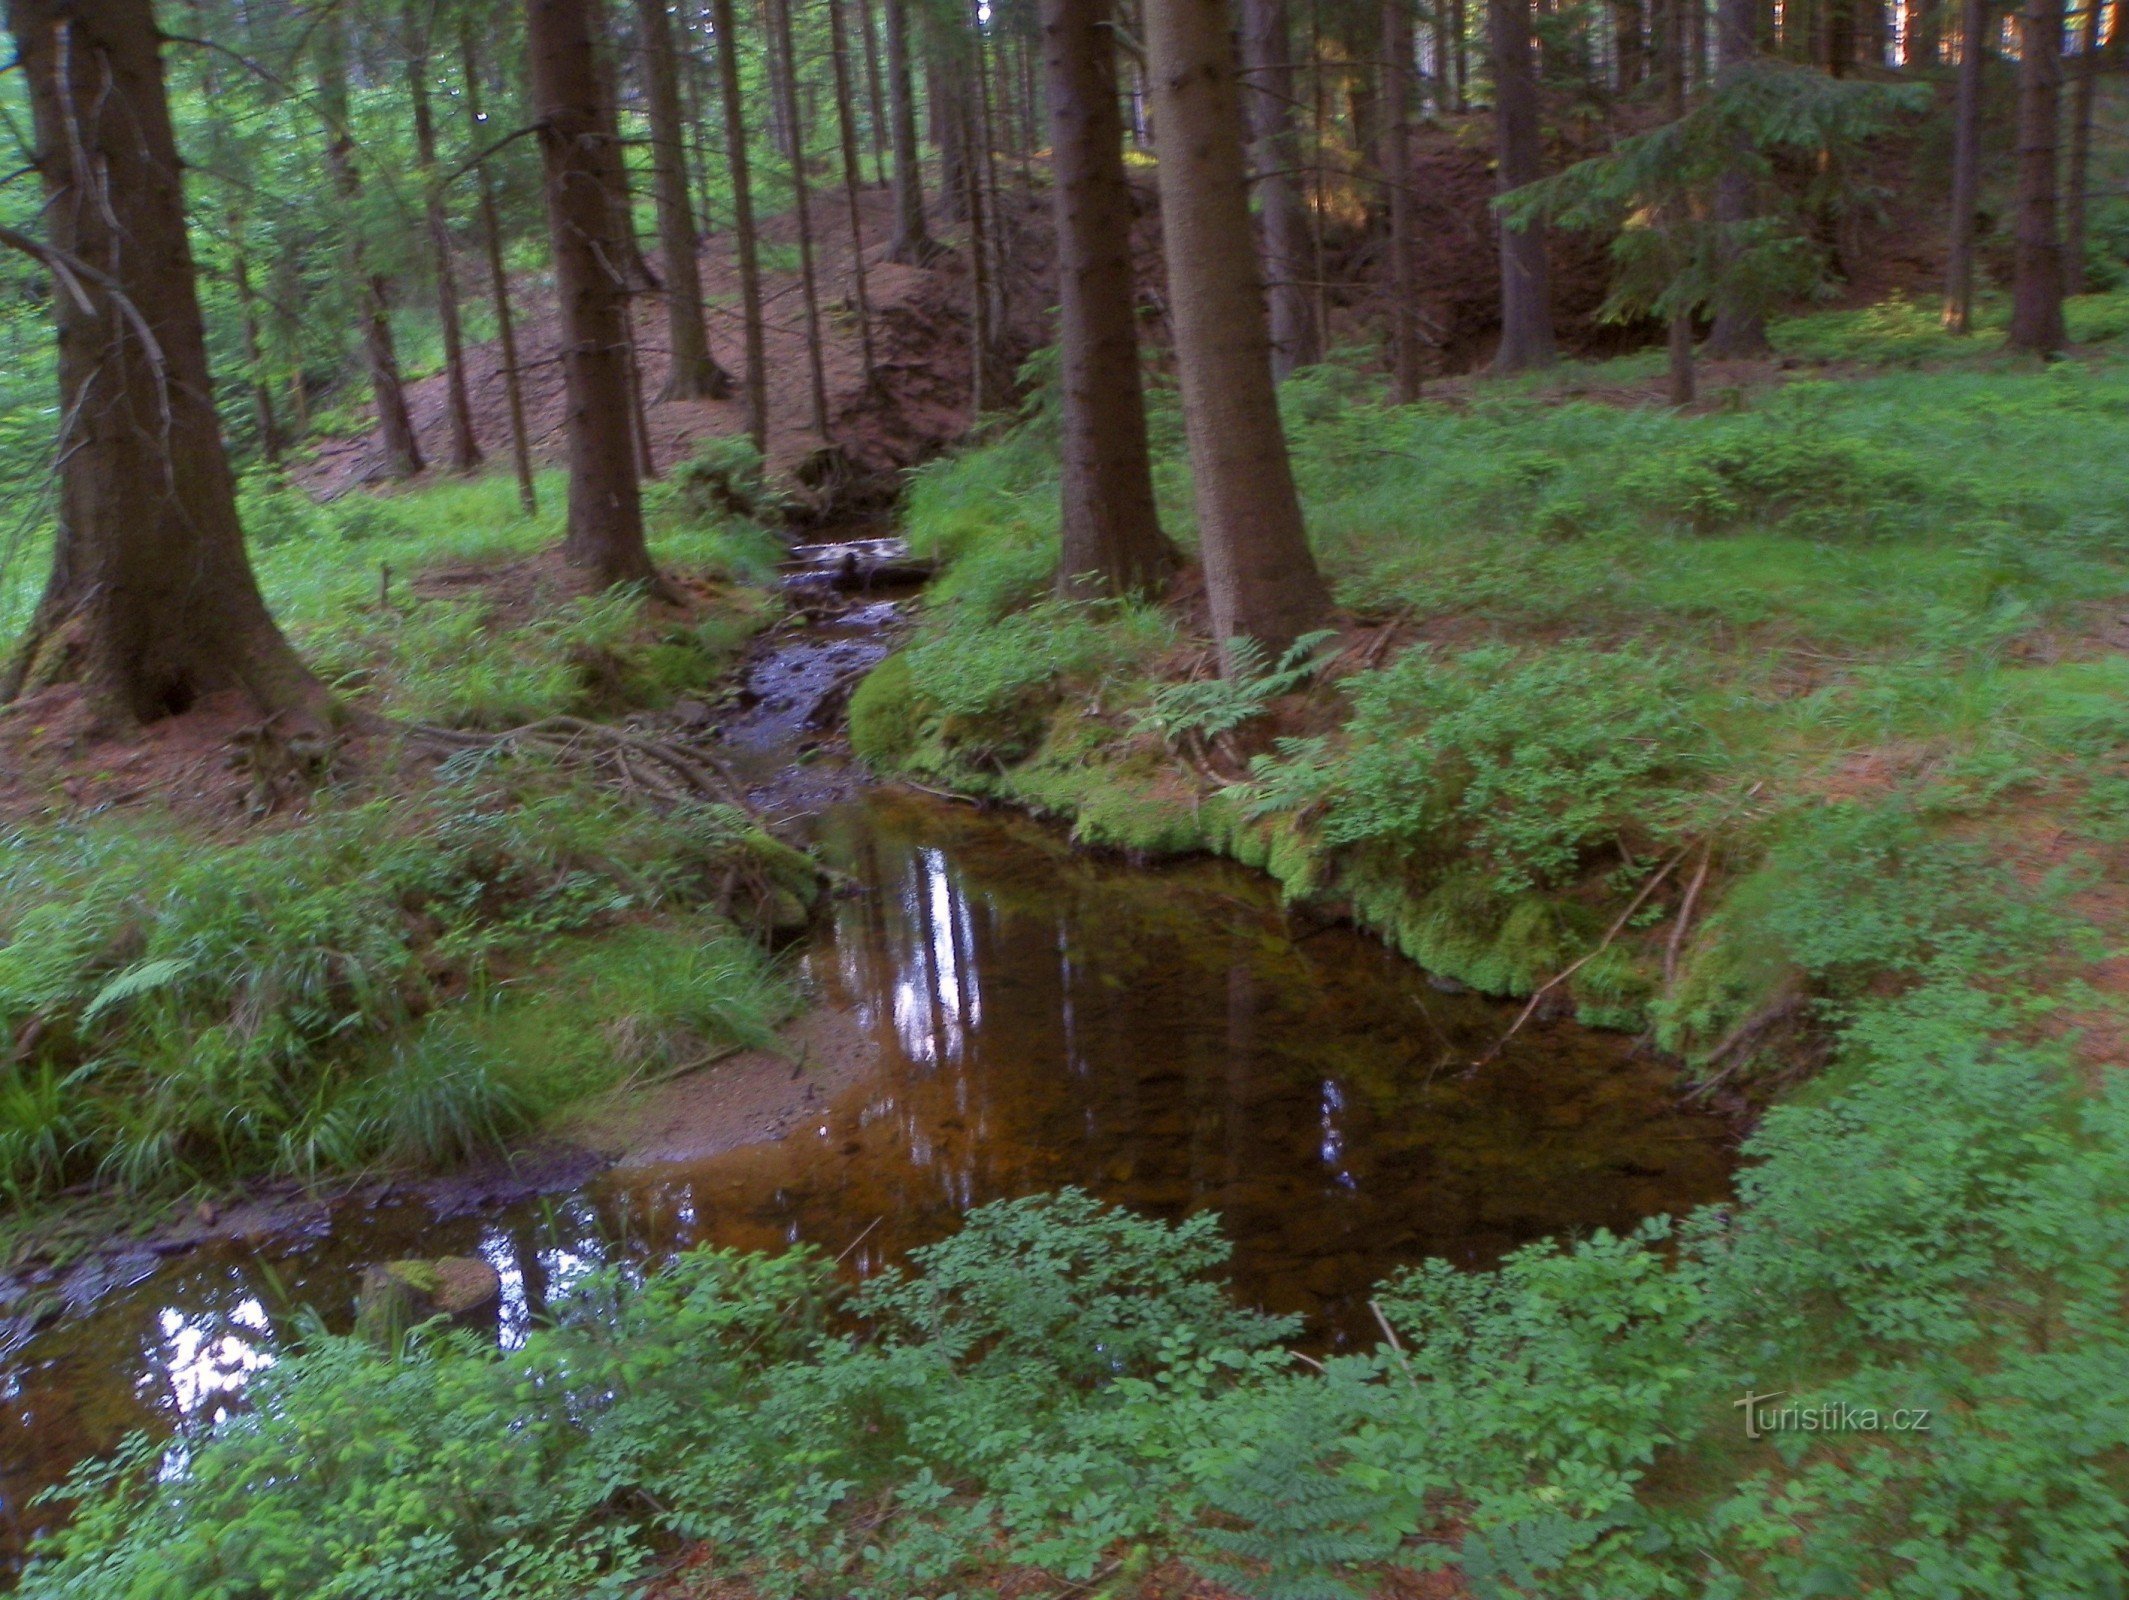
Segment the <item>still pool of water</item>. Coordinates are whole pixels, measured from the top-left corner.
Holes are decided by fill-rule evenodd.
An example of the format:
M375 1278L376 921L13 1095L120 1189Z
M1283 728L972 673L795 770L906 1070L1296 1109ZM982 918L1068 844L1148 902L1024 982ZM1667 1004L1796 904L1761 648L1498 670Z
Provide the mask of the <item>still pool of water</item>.
M1215 1209L1235 1245L1232 1280L1246 1300L1307 1315L1321 1344L1364 1336L1366 1290L1393 1268L1434 1255L1476 1268L1529 1240L1627 1225L1726 1195L1735 1133L1723 1119L1679 1108L1673 1074L1619 1037L1553 1022L1529 1027L1483 1069L1469 1070L1505 1031L1515 1008L1439 990L1407 963L1343 927L1290 927L1261 877L1213 862L1144 869L1077 855L1044 828L920 798L874 793L828 814L821 842L854 880L827 930L798 957L813 994L853 1013L876 1047L878 1068L783 1139L696 1163L602 1174L577 1191L441 1222L417 1205L341 1211L326 1234L140 1261L91 1310L52 1325L0 1359L0 1567L50 1512L27 1502L80 1459L139 1427L162 1431L231 1406L305 1306L345 1329L362 1265L382 1258L480 1253L505 1280L504 1338L515 1338L585 1269L620 1257L647 1261L699 1242L769 1249L807 1239L865 1272L946 1231L974 1204L1071 1184L1167 1218Z

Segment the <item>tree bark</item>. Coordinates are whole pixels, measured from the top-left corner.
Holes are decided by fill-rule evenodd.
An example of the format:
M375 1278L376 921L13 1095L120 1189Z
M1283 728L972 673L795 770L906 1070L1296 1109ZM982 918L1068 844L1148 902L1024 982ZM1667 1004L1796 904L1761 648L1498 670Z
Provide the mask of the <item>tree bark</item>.
M964 216L968 225L971 382L970 427L974 430L991 401L991 373L994 332L986 220L980 164L966 155L975 141L969 123L975 112L967 96L961 96L950 102L949 111L958 117L964 158L960 170Z
M1393 396L1400 405L1418 400L1422 388L1420 328L1418 318L1412 186L1413 177L1409 134L1412 25L1404 0L1382 0L1382 41L1385 138L1381 164L1385 182L1391 258L1391 339Z
M768 0L773 26L771 64L784 114L793 136L791 171L800 265L802 308L806 333L810 415L813 431L825 444L828 434L828 423L823 338L814 265L814 253L802 123L798 115L797 72L788 0Z
M207 693L236 688L296 732L320 732L333 720L333 704L272 622L246 557L231 472L216 414L183 201L181 176L150 0L10 0L8 13L29 95L53 270L60 408L59 531L48 585L0 696L11 699L24 683L75 670L96 718L117 730L183 711Z
M929 234L925 214L920 148L917 131L907 0L883 0L893 156L893 191L895 222L888 258L902 264L925 266L938 254L939 247Z
M1278 409L1264 300L1251 233L1239 92L1224 0L1146 0L1147 43L1160 150L1159 178L1175 349L1213 630L1231 671L1237 664L1228 642L1246 636L1274 654L1326 619L1331 601L1308 546Z
M864 380L868 388L875 382L875 356L867 284L860 190L862 185L851 68L841 0L826 0L830 29L846 200L851 240L853 298L860 338Z
M1540 111L1533 58L1530 0L1488 0L1494 59L1499 192L1504 194L1540 177ZM1550 303L1546 232L1542 221L1514 229L1504 217L1498 223L1501 293L1501 337L1492 370L1504 375L1551 366L1557 358Z
M1293 128L1294 81L1291 33L1286 0L1241 0L1241 41L1249 131L1251 184L1259 210L1258 244L1265 282L1274 376L1282 380L1300 367L1322 361L1323 337L1315 306L1309 214L1299 186L1299 151Z
M1724 358L1742 358L1764 354L1768 349L1763 316L1754 308L1718 291L1714 298L1713 319L1707 346L1708 355ZM1717 45L1719 82L1727 84L1747 71L1758 50L1759 0L1719 0ZM1718 228L1737 229L1750 220L1754 210L1753 177L1741 159L1733 160L1717 179L1713 209Z
M483 249L488 269L511 432L513 460L521 504L527 516L537 513L538 505L524 405L522 375L502 242L502 233L492 173L485 158L476 162L476 178ZM481 79L471 11L462 11L460 18L460 50L470 138L478 150L489 133L481 103Z
M1616 58L1616 82L1619 93L1629 93L1641 84L1645 75L1646 51L1642 5L1639 0L1612 0L1613 33Z
M1979 191L1981 91L1985 61L1989 0L1963 0L1954 134L1952 196L1948 229L1947 272L1942 317L1946 331L1962 335L1970 332L1973 283L1973 246Z
M256 292L252 280L242 188L230 181L242 159L230 143L227 120L222 111L219 63L214 52L202 52L200 85L208 103L210 152L228 191L222 217L229 242L231 279L237 297L254 426L261 455L269 465L279 465L285 446L275 409Z
M632 451L627 319L628 289L621 262L611 259L624 225L613 213L621 192L619 152L607 128L596 61L592 8L585 0L527 0L527 46L554 260L568 410L569 498L565 559L603 585L658 581L644 538L636 457Z
M327 165L342 206L343 252L346 275L357 301L365 361L389 474L399 477L413 476L425 466L408 412L399 372L390 319L390 283L385 275L371 273L367 266L360 211L362 182L355 158L347 89L345 14L335 10L318 25L316 52L320 107L327 125Z
M871 0L856 0L858 25L864 65L871 141L873 147L876 183L884 187L890 182L891 136Z
M1667 357L1668 399L1673 406L1682 407L1692 404L1696 394L1692 323L1690 314L1681 312L1671 316L1667 331Z
M2064 237L2063 288L2067 296L2086 292L2086 250L2089 174L2103 0L2086 0L2072 104Z
M767 454L768 413L764 315L750 177L748 142L732 0L711 0L713 27L716 35L734 216L734 247L741 294L745 357L745 385L750 434L758 453Z
M429 82L431 66L428 20L421 0L409 0L405 11L408 84L414 124L417 165L423 188L424 220L430 251L445 360L446 406L452 468L468 474L477 468L482 458L475 434L466 377L459 293L443 191L438 172L437 145Z
M1176 554L1160 528L1152 484L1135 322L1130 250L1131 202L1125 170L1109 0L1043 0L1041 22L1052 150L1062 393L1062 547L1057 586L1066 595L1110 596L1158 590L1173 568Z
M2018 142L2018 210L2012 314L2008 347L2050 356L2064 345L2062 251L2057 228L2057 154L2064 0L2026 0L2021 19Z
M662 265L670 366L661 399L723 399L732 392L732 378L712 357L705 327L697 252L699 239L689 191L685 127L682 114L679 74L666 0L637 0L653 157L654 197Z

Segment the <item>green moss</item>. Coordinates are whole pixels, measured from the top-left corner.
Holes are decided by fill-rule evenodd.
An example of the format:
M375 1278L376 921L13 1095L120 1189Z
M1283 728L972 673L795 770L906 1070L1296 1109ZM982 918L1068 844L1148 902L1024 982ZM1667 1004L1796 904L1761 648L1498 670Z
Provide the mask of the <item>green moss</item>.
M919 721L907 656L899 652L888 656L858 685L849 702L848 722L851 745L858 757L876 771L889 771L906 761L918 743Z

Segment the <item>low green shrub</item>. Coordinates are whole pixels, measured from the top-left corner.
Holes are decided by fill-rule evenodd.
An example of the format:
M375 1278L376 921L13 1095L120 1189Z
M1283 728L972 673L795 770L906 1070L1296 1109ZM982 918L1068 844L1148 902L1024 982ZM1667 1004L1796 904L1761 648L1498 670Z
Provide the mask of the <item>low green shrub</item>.
M1255 765L1255 810L1312 810L1323 841L1332 847L1369 846L1439 857L1470 849L1491 862L1500 893L1565 881L1594 847L1630 835L1646 836L1684 814L1706 779L1705 731L1692 715L1679 663L1654 651L1603 651L1568 642L1534 653L1491 644L1452 655L1422 645L1385 667L1344 681L1354 707L1341 739L1290 740Z

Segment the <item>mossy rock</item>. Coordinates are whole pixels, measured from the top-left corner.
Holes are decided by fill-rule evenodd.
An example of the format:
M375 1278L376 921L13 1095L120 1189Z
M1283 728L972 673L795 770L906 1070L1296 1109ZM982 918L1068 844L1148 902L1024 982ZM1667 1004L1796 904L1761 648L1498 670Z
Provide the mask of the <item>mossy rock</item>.
M455 1326L477 1329L491 1327L499 1309L502 1286L497 1270L478 1257L455 1256L428 1260L404 1260L373 1265L365 1271L358 1295L355 1334L386 1353L398 1353L411 1330L441 1317Z
M875 770L886 771L901 766L916 748L921 732L913 680L904 653L890 654L860 682L847 704L849 737L854 754Z

